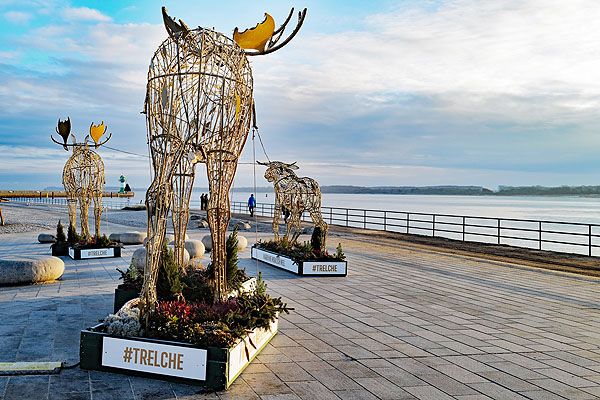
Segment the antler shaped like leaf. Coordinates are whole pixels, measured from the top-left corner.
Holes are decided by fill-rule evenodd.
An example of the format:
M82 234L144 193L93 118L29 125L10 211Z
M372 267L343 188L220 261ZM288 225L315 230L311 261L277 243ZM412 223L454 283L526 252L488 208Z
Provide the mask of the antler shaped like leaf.
M255 28L239 33L237 26L234 31L234 39L239 46L245 49L254 49L258 51L245 51L246 54L250 56L269 54L282 48L293 39L300 29L305 19L307 10L306 8L298 14L298 21L296 26L289 36L281 43L277 44L281 38L289 22L294 11L294 8L292 8L286 20L277 30L273 30L274 26L274 22L272 18L269 14L265 14L266 18L262 23L258 24Z
M179 23L176 22L175 19L170 17L167 13L167 9L163 5L162 10L163 19L165 27L170 36L174 39L178 36L182 34L186 37L189 32L189 29L183 22L180 18Z

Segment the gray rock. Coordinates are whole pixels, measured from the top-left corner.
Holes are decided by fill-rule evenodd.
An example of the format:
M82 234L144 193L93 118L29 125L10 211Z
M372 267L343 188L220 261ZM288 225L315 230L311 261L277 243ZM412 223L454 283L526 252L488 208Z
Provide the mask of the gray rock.
M244 251L247 246L248 242L246 238L243 236L239 235L237 236L238 242L238 251Z
M209 253L212 249L212 238L210 234L206 235L201 240L205 247L205 251Z
M189 252L190 258L197 258L202 256L205 252L205 245L201 242L203 241L190 239L191 240L186 240L185 245L185 249Z
M145 268L146 258L146 250L143 246L142 248L136 250L132 257L134 261L134 266L141 269ZM190 253L184 248L184 264L188 264L190 260ZM174 251L174 246L167 246L170 250Z
M142 269L145 267L146 259L146 250L143 246L142 248L137 249L134 253L132 257L134 262L134 266L137 268Z
M120 242L120 237L122 233L120 232L118 233L111 233L109 236L109 240L113 241L114 242Z
M56 240L54 235L43 233L38 236L38 241L41 243L54 243L55 241Z
M247 222L241 221L243 222L239 222L234 226L238 228L238 230L249 230L251 229L251 225Z
M64 263L60 258L46 255L24 255L20 256L6 256L0 259L0 284L36 283L52 281L61 277L65 269Z
M207 221L203 219L203 220L198 223L198 228L208 228L209 226L209 225L208 221Z
M142 244L147 235L144 231L144 233L140 232L125 232L120 235L120 242L124 244Z

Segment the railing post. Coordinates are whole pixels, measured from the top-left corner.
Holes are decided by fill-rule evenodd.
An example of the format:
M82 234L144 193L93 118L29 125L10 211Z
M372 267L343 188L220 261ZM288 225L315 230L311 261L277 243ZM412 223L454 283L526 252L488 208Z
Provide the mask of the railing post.
M349 210L347 208L346 210L346 227L348 227L348 214Z
M433 213L432 224L432 236L435 237L435 219L436 215L434 214Z
M538 232L539 250L543 249L542 248L542 221L539 221L538 224Z
M407 213L406 222L406 228L407 230L406 232L408 235L409 231L410 215L410 214L411 213Z
M465 216L462 216L462 241L465 241Z
M589 256L592 256L592 226L590 223L588 226L588 238Z
M501 230L500 224L500 220L498 217L497 222L497 244L500 244L500 232L501 234L500 230Z
M364 211L363 214L363 229L366 229L366 210L362 210Z
M330 208L330 226L332 223L332 208Z
M384 229L382 230L386 231L387 229L387 211L384 211Z

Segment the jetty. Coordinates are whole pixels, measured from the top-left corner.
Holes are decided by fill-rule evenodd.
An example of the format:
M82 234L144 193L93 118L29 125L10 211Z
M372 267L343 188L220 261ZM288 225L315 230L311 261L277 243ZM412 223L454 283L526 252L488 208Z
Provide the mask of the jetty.
M67 196L65 191L48 191L44 190L40 191L28 191L6 190L0 190L0 198L8 199L11 198L37 198L41 199L46 198L66 198ZM108 191L104 191L102 195L104 197L113 198L117 198L124 197L122 198L134 197L134 192L128 192L124 193Z

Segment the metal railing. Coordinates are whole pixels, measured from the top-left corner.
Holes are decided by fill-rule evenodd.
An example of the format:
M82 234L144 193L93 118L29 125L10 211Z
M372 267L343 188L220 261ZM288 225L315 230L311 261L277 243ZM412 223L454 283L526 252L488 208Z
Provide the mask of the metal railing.
M583 223L539 220L441 214L331 207L321 207L321 214L328 224L333 225L428 236L443 237L457 240L501 244L544 250L583 254L590 256L600 254L600 225ZM25 198L12 198L10 202L18 202L67 205L65 198L29 197ZM256 203L255 213L260 216L273 217L274 204ZM110 209L119 209L136 203L111 199L104 199L102 207ZM231 202L231 211L235 213L248 213L247 204L243 202ZM302 215L302 221L311 221L307 212Z
M63 197L55 197L53 198L49 196L47 197L41 196L43 197L18 197L10 198L8 202L17 202L31 204L43 204L62 205L67 206L67 199ZM136 204L132 202L129 202L125 199L116 197L111 199L104 198L102 202L102 207L105 209L120 209L129 205ZM93 207L93 203L91 203L90 207Z
M597 250L600 246L600 225L582 223L554 221L440 214L330 207L321 207L321 214L326 222L333 225L411 234L441 237L458 240L500 244L544 250L584 254L590 256L600 254ZM255 210L257 215L273 217L274 204L258 203ZM243 202L232 202L232 212L247 213L247 205ZM301 220L310 222L310 216L305 212Z

